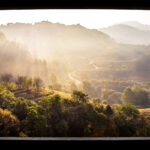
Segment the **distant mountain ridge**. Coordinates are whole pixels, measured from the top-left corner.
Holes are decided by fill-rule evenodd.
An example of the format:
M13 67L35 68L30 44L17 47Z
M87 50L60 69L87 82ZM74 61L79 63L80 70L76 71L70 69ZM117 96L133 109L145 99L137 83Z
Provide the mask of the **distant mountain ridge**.
M128 22L123 22L123 24L131 26L141 30L150 30L150 25L140 23L136 21L126 21Z
M61 81L68 80L68 73L75 71L84 70L94 70L89 63L96 60L100 62L104 61L103 65L104 69L108 62L118 62L125 61L130 63L132 59L132 66L135 66L137 72L141 72L141 68L146 68L143 72L150 67L143 67L147 64L149 64L150 52L150 46L140 45L140 41L134 45L132 41L135 36L134 42L138 40L142 37L145 43L145 39L149 40L149 34L145 31L123 24L109 27L110 31L114 31L112 35L120 37L121 35L124 42L131 42L131 44L123 44L116 41L109 35L111 34L104 33L104 30L100 31L93 29L89 29L84 27L79 24L75 25L66 25L58 23L52 23L47 21L44 21L33 24L19 23L12 23L5 25L0 25L0 65L1 69L0 74L5 72L7 73L20 74L34 76L42 76L47 83L49 72L55 72ZM41 60L38 56L45 58ZM148 56L146 60L145 62L145 56ZM54 61L52 60L54 57Z
M146 25L143 25L139 23L135 22L123 22L125 23L116 24L105 28L99 29L101 31L107 34L118 42L126 44L143 45L150 45L150 26ZM148 28L143 28L146 26Z
M114 42L114 40L104 33L95 29L88 29L78 24L76 25L66 25L58 23L53 23L46 21L41 21L43 22L38 22L34 24L16 23L10 23L6 25L1 25L0 27L0 31L1 31L5 34L8 39L24 44L32 53L32 54L49 58L51 55L55 55L56 53L62 55L73 54L82 53L86 53L86 51L90 51L94 49L96 54L96 51L101 51L99 50L107 49L107 44L112 45Z

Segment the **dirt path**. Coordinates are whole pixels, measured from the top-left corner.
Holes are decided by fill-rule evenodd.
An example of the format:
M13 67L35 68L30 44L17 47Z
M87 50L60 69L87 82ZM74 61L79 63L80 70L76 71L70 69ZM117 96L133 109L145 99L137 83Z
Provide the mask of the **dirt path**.
M80 85L82 82L79 80L73 77L73 75L71 75L75 72L72 72L68 74L69 79L70 79L76 83L74 84Z

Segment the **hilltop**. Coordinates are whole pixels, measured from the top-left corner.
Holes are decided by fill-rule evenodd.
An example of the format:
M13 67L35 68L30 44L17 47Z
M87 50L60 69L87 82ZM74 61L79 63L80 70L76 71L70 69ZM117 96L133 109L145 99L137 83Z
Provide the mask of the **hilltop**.
M66 25L58 23L53 23L46 21L41 21L43 22L38 22L34 24L16 23L10 23L6 25L1 25L0 27L0 31L2 31L6 36L9 40L14 40L26 46L33 56L42 58L46 58L47 60L53 56L56 56L56 53L62 55L60 56L73 55L86 54L87 51L91 51L96 53L101 50L105 49L106 51L107 47L106 45L108 44L112 45L114 41L107 35L106 34L95 29L88 29L84 27L79 24L73 25Z

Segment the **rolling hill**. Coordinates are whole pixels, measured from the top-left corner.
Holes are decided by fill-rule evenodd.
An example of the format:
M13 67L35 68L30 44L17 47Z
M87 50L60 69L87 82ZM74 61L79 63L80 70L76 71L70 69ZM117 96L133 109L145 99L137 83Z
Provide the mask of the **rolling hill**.
M117 25L103 29L101 31L94 29L89 29L84 27L79 24L73 25L66 25L58 23L53 23L46 21L42 21L34 24L16 23L12 23L5 25L0 25L0 29L1 33L0 38L2 39L0 43L0 47L1 67L2 68L1 72L14 73L19 74L19 73L31 76L40 76L46 80L44 81L49 81L48 77L50 72L54 72L62 83L68 83L68 78L71 80L69 76L73 71L74 73L73 78L81 79L75 76L80 72L89 72L93 74L95 70L90 63L92 61L96 65L105 71L108 70L105 73L109 75L111 70L108 66L114 64L114 68L121 68L121 65L128 66L130 67L129 73L132 77L131 70L136 72L134 72L137 76L139 72L144 72L140 75L148 74L149 69L149 65L144 64L149 64L150 52L150 47L145 45L139 45L143 41L148 43L150 34L145 31L141 30L125 25ZM113 36L122 39L123 43L119 43ZM106 30L111 32L112 36L110 38L110 34L107 35ZM102 71L98 70L98 75ZM122 44L124 43L128 43L130 44ZM133 45L133 41L135 45ZM146 54L147 56L145 60Z
M106 50L108 44L112 46L114 43L113 39L112 39L107 35L106 34L95 29L88 29L78 24L76 25L66 25L58 23L53 23L46 21L41 21L43 22L38 22L34 24L16 23L12 24L12 23L5 25L1 25L0 27L0 31L2 31L6 36L9 40L12 40L20 43L27 47L27 48L31 53L34 57L46 58L48 60L53 56L60 55L62 56L71 55L75 56L81 54L90 55L91 50L93 55L94 51L96 53L99 51Z
M128 25L132 27L134 27L141 30L150 30L150 25L143 24L136 21L126 21L128 22L123 22L123 24Z
M142 45L149 45L150 43L150 30L142 30L136 27L132 25L132 26L124 24L118 24L105 28L100 29L100 31L101 31L107 34L118 42L121 43L127 44Z

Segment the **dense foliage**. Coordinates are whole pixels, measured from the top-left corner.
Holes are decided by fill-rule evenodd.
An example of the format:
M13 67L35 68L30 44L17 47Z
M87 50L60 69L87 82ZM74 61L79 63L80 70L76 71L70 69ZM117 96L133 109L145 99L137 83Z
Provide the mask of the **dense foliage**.
M71 97L65 98L59 94L55 94L48 92L45 95L46 88L43 88L42 80L39 78L34 79L26 77L27 78L19 77L13 82L11 82L12 76L6 76L2 76L1 80L0 89L0 136L15 136L42 137L100 137L109 137L116 136L114 137L129 136L150 136L150 120L148 116L142 115L136 107L140 105L141 107L148 104L149 100L147 91L143 89L136 86L128 87L125 88L120 98L121 100L114 105L114 98L119 99L119 97L113 90L107 89L103 89L99 98L92 99L85 93L83 91L75 90L72 92ZM14 86L10 86L11 83Z

